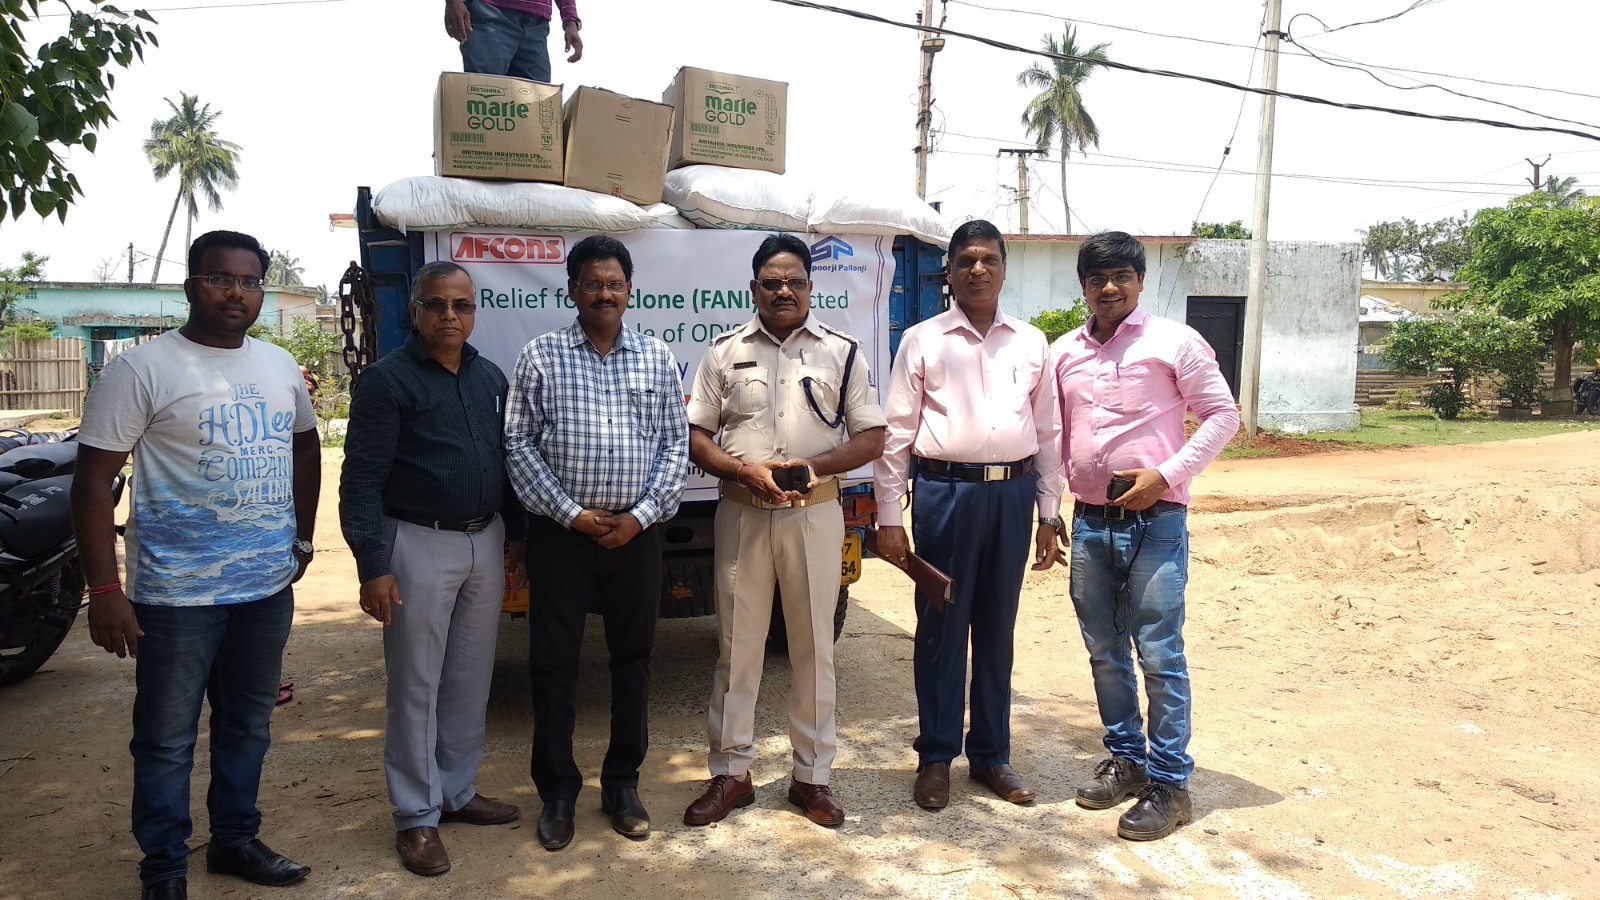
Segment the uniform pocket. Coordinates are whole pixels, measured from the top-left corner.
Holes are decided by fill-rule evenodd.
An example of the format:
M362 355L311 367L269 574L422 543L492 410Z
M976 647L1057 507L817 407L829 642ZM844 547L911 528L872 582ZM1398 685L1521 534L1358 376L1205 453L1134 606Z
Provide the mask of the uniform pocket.
M837 414L840 404L841 377L838 372L822 367L806 365L797 367L796 373L801 389L815 404L817 410L830 421Z
M729 376L727 382L728 395L726 399L729 410L743 416L753 416L768 408L770 401L770 371L764 367L751 367L732 371Z

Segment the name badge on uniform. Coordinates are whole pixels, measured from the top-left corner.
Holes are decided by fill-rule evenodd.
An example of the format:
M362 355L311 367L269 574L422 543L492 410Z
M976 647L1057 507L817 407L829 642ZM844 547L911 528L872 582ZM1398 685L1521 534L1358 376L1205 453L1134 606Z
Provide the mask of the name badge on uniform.
M756 367L759 363L756 361L747 361L734 364L732 367L733 370L737 370Z

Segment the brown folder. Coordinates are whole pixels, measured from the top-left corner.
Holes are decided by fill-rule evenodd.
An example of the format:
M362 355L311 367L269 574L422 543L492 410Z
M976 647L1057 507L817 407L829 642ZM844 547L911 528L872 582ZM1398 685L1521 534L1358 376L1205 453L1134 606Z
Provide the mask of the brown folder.
M911 578L916 586L936 609L942 611L945 605L952 600L952 578L914 553L909 553L903 566L897 566ZM882 558L878 551L877 528L867 528L865 534L865 545L868 551Z

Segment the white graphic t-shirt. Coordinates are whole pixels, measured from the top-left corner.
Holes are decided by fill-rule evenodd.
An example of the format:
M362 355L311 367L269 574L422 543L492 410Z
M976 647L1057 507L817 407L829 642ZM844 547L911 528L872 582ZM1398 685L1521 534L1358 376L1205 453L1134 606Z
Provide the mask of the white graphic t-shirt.
M116 357L104 370L88 395L79 440L88 446L111 451L133 451L132 510L126 531L126 594L137 603L168 606L204 606L256 601L275 594L289 583L297 567L290 548L297 532L293 498L293 434L315 429L316 420L304 381L293 358L279 347L250 338L237 350L195 344L175 329Z

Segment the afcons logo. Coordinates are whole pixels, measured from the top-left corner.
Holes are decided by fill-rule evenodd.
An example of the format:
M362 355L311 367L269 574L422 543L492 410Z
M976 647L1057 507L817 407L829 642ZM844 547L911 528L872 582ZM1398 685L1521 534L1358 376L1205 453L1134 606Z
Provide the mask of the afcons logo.
M539 265L563 264L566 258L565 238L560 236L474 233L455 233L450 236L450 260L459 263L521 263Z
M813 263L821 263L854 256L853 247L845 241L835 236L827 236L811 246L811 258Z

